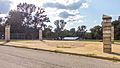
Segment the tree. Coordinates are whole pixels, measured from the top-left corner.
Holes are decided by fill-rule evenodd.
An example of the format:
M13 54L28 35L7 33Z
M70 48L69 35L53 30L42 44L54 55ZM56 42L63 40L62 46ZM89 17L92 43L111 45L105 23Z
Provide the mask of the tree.
M0 24L2 21L2 17L0 17Z
M70 36L75 36L76 33L75 28L71 28L69 32L70 34Z
M120 21L118 20L116 20L112 22L113 27L114 25L114 30L115 34L114 35L116 40L120 40Z
M65 29L61 32L61 36L62 38L65 37L70 37L71 35L69 30Z
M3 39L4 29L4 24L2 24L2 16L0 19L0 39Z
M44 29L43 34L44 32L43 36L44 38L49 39L53 38L53 34L54 35L52 31L52 29L53 27L49 25L48 27Z
M64 28L67 23L68 22L66 22L63 20L57 20L53 23L56 25L55 31L57 35L57 39L59 37L61 37L61 32L62 32Z
M102 27L98 25L99 26L94 26L94 27L90 29L91 33L93 39L102 39L103 32L102 31Z
M85 39L92 39L92 37L91 32L86 32L85 37Z
M24 15L23 17L22 13L20 13L20 12L15 10L11 10L9 13L8 18L7 16L7 21L4 23L7 24L11 25L11 32L14 33L23 33L24 31L24 27L22 27L24 19Z
M33 26L36 30L38 28L39 30L39 40L42 40L42 29L45 24L43 23L46 22L50 22L50 21L46 14L44 14L45 12L46 11L42 8L34 6L36 5L24 3L22 4L21 2L18 6L17 4L17 10L22 13L23 13L24 17L24 26L30 27ZM39 26L40 27L38 27L38 26Z
M80 26L78 26L78 28L77 33L76 33L80 40L81 39L85 39L85 34L87 30L86 31L86 26L84 25Z

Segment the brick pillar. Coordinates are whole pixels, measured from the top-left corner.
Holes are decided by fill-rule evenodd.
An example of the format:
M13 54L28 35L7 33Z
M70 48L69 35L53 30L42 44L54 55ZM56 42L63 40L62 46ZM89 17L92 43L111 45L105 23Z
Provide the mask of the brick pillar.
M39 40L43 41L41 40L43 40L42 37L42 29L39 29Z
M111 40L114 45L114 26L112 26L111 29Z
M105 15L104 14L102 18L103 20L102 24L103 28L103 52L107 53L111 53L112 48L111 47L111 21L112 17Z
M10 25L6 25L5 28L5 39L7 42L10 41Z

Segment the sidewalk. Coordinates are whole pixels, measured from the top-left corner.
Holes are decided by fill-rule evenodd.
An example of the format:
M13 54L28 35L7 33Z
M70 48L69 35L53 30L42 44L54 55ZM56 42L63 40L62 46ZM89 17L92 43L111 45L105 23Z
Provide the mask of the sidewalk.
M113 60L120 61L120 43L116 43L112 45L112 49L113 47L112 51L113 53L111 54L103 53L102 49L103 47L103 43L101 42L92 42L76 41L56 41L46 40L42 41L34 40L30 40L26 41L18 41L6 43L3 44L3 42L0 42L0 44L10 46L21 47L33 49L42 50L56 52L68 54L78 55L83 56L92 57L104 59Z

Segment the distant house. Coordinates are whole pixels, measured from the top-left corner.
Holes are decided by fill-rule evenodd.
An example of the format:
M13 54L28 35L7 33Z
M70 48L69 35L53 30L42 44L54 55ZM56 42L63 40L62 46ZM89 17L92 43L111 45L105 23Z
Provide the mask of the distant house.
M78 37L64 37L63 40L78 40L80 38Z

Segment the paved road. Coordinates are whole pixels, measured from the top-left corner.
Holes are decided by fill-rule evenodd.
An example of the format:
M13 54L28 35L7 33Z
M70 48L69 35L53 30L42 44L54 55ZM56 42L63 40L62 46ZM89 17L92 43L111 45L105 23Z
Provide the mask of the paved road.
M118 62L113 62L105 60L98 59L85 57L79 56L68 55L57 53L48 52L33 50L20 48L10 47L4 46L0 46L0 68L120 68L120 63Z

